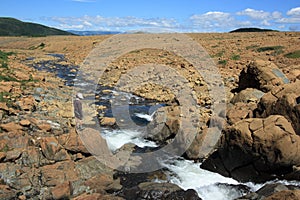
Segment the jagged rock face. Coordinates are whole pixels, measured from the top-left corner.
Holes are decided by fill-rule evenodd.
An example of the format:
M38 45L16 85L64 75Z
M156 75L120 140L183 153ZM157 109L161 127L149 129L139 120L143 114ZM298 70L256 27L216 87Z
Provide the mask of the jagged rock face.
M122 196L126 199L130 200L133 199L156 199L165 200L172 199L177 200L175 199L186 200L201 200L201 198L197 195L196 191L192 190L192 189L185 191L177 186L171 183L156 183L144 182L135 187L125 189L123 192Z
M296 81L296 82L290 84L286 84L280 87L274 89L267 93L263 96L258 104L258 106L256 114L257 117L266 117L270 115L275 115L277 114L285 116L292 124L294 129L299 136L300 134L300 89L299 91L300 85L300 81Z
M238 102L231 106L228 106L226 117L227 119L227 123L230 125L232 125L243 119L249 118L253 118L253 111L257 108L257 104L253 102L245 103L241 102Z
M243 69L239 77L238 90L242 90L248 88L255 88L260 90L264 92L268 92L269 91L275 86L281 85L289 83L289 81L287 78L279 68L273 63L269 61L257 60L256 60L249 63L246 68Z
M224 130L224 135L221 139L220 146L217 151L213 154L203 163L201 167L213 171L220 173L226 176L230 176L238 180L245 181L253 181L258 182L273 179L275 173L279 176L292 172L292 167L300 165L300 157L297 153L299 150L300 138L294 131L290 123L283 116L273 115L265 119L255 118L245 119L240 121Z

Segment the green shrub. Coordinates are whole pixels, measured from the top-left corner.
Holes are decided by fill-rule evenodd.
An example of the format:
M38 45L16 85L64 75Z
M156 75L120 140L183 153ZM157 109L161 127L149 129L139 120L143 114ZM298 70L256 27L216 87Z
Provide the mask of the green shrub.
M223 50L219 52L216 54L212 56L214 57L222 57L224 55L225 51Z
M278 55L282 53L283 53L283 48L285 47L281 46L265 46L267 47L263 47L257 48L258 53L259 52L272 51L274 52L270 55L276 56L274 55Z
M236 54L234 55L232 55L231 58L233 60L240 60L240 55Z
M296 51L285 54L284 56L288 58L300 58L300 50L296 50Z
M7 61L8 57L9 56L15 54L12 52L4 52L0 50L0 60L1 60L5 62Z
M8 99L4 97L9 96L10 98L11 94L12 93L4 92L0 92L0 102L7 102L8 100Z
M8 69L8 64L6 62L2 61L1 64L0 68L3 68Z
M225 65L227 64L227 60L222 60L218 61L218 64Z
M17 81L15 82L19 81L15 78L7 75L0 75L0 81L4 81L6 82L13 81Z

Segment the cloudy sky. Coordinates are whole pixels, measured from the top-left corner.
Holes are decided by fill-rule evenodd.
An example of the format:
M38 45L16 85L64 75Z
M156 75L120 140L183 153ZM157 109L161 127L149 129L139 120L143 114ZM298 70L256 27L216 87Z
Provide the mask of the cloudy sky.
M66 30L123 31L136 31L143 30L164 31L187 32L227 32L234 29L242 27L255 27L273 29L284 31L300 31L300 0L196 0L1 0L0 16L11 17L17 18L24 21L34 22Z

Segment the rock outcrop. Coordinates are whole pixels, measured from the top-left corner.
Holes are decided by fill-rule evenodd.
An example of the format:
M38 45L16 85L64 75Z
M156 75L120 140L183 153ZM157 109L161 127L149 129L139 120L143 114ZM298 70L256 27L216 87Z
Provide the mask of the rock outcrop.
M273 63L269 61L260 60L256 60L249 63L246 68L243 69L239 77L238 90L242 90L248 88L255 88L260 90L264 92L267 92L271 90L275 86L283 85L284 84L289 83L289 80L281 70Z
M254 200L258 200L262 199L267 200L284 200L282 199L289 200L293 200L300 199L300 188L295 186L289 185L284 185L279 183L275 183L273 184L267 184L255 192L250 193L244 196L237 199L238 200L250 200L248 199Z
M279 87L274 88L263 96L258 104L258 107L256 113L256 117L266 117L270 115L277 115L277 114L285 116L292 124L294 129L299 136L300 134L300 89L299 91L300 85L299 79L298 81L288 84L283 85Z
M244 119L229 127L224 130L224 134L220 142L220 146L217 151L206 160L201 166L202 168L217 172L226 176L229 176L241 181L264 181L273 179L275 174L279 178L293 171L293 166L300 166L300 157L297 153L299 150L300 138L294 131L290 123L283 116L273 115L265 119L257 118Z

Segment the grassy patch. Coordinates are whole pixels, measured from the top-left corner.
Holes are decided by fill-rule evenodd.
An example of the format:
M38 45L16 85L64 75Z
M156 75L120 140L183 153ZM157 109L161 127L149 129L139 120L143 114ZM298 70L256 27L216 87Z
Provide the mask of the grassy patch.
M258 45L250 45L252 46L248 46L247 45L246 50L255 49L259 47Z
M5 145L1 150L0 148L0 152L5 152L5 153L11 150L7 144L5 144Z
M18 81L16 78L6 75L0 75L0 81L6 81L4 82L13 81L17 82Z
M9 100L11 96L11 93L5 92L0 92L0 102L8 102L8 98Z
M8 56L15 54L12 52L4 52L0 50L0 60L3 60L1 61L6 62L8 58Z
M283 48L285 47L281 46L265 46L267 47L263 47L257 48L258 53L259 52L272 51L274 52L270 55L278 55L282 53L283 53Z
M231 59L234 60L240 60L240 55L236 54L235 54L231 56Z
M218 64L225 65L227 64L227 60L222 60L218 61Z
M214 55L211 57L222 57L224 55L225 51L223 50Z
M296 51L285 54L284 56L288 58L300 58L300 50L296 50Z
M8 69L8 64L6 62L2 61L1 62L0 68L3 68Z

